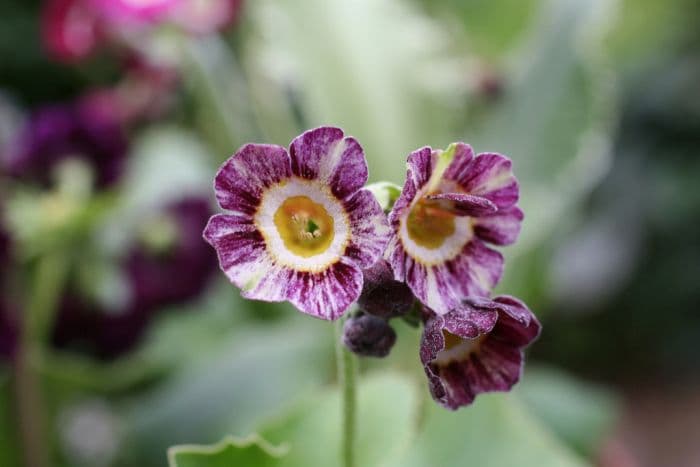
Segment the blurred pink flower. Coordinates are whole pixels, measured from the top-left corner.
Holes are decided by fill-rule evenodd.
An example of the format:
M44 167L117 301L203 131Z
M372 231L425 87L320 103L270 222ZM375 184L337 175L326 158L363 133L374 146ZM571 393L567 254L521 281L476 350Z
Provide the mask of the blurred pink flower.
M96 49L103 37L99 18L86 0L48 0L44 5L41 16L41 33L44 46L51 57L56 60L66 62L78 61L87 57Z

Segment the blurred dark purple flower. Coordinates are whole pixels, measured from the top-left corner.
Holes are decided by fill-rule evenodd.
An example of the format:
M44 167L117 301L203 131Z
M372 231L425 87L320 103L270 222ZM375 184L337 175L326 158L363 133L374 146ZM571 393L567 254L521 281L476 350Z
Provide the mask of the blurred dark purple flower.
M5 279L9 268L11 240L9 235L2 225L3 208L0 203L0 358L12 358L16 347L18 334L18 328L13 316L12 310L8 303L7 295L4 288L6 287Z
M196 297L202 292L217 269L217 263L215 255L201 237L201 233L211 213L208 201L202 198L187 198L170 205L165 209L162 216L157 216L145 224L143 233L124 260L123 267L131 290L129 303L119 310L106 310L93 302L74 293L69 294L62 302L53 335L53 344L60 348L74 348L107 359L113 358L133 348L140 340L152 319L163 307L180 303Z
M37 111L29 118L10 151L6 169L10 175L49 186L54 172L61 162L70 159L77 159L84 162L92 169L95 183L100 188L114 183L121 175L127 150L127 138L119 121L113 113L106 109L80 102L75 104L47 106Z
M188 198L171 205L166 209L165 216L150 226L150 231L145 233L157 238L150 241L142 241L133 249L126 260L125 267L131 283L133 298L139 308L150 308L178 302L199 295L218 266L215 255L203 240L201 234L212 212L206 199L200 198Z
M18 326L14 319L10 309L0 298L0 359L11 359L14 355L16 350L18 339Z
M59 348L67 348L84 353L90 354L103 359L112 359L133 348L143 336L151 315L148 311L129 307L125 310L109 311L74 292L65 295L60 304L52 336L52 344Z
M442 316L426 310L426 321L421 343L420 355L429 383L431 394L438 403L452 410L471 404L476 396L481 393L497 391L508 391L520 380L524 361L523 349L538 337L541 327L536 318L523 302L509 296L500 296L491 300L483 298L471 298L455 309Z

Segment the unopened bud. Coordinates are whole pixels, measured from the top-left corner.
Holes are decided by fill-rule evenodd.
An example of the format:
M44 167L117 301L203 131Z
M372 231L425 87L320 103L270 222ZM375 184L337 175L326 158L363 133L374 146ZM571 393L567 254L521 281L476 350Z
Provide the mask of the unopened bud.
M389 262L381 260L372 267L363 271L364 277L364 283L362 292L358 300L358 305L362 311L386 319L402 316L409 312L414 302L414 296L409 287L403 282L395 281Z
M396 340L396 333L386 320L367 314L361 314L350 318L345 322L343 332L343 342L348 349L354 353L362 356L383 358L388 355Z

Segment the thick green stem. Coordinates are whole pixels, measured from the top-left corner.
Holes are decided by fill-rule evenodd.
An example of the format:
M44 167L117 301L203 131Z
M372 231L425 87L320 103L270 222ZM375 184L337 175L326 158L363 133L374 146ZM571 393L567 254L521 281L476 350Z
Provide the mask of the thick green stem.
M357 368L357 358L346 348L342 342L342 338L343 320L338 320L336 338L336 349L338 382L342 389L342 424L341 457L343 467L355 467L355 462L356 408L356 390Z
M15 369L17 412L19 419L19 429L23 447L25 466L30 467L48 467L50 463L48 454L50 450L46 438L46 424L40 377L37 369L52 322L58 299L64 283L67 270L67 262L64 254L58 253L41 258L37 264L31 292L31 299L27 301Z

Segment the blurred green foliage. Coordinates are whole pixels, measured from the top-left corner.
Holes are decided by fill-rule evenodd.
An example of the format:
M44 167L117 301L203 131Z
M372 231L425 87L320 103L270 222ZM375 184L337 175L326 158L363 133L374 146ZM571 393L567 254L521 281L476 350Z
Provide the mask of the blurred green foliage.
M700 9L689 0L414 1L364 0L357 2L262 0L249 3L237 30L224 37L177 38L176 48L185 86L172 114L135 132L126 182L119 191L85 209L101 220L89 244L79 244L79 262L107 265L155 208L185 193L211 194L211 177L219 163L247 140L286 145L300 130L320 124L339 125L363 142L374 181L404 182L406 154L423 145L442 147L461 138L480 151L499 151L513 157L526 217L520 244L507 249L508 265L501 291L523 297L545 321L545 331L534 351L538 358L609 379L631 374L682 378L696 371L698 248L698 94L697 29ZM66 467L81 457L63 435L75 421L67 407L98 398L113 418L117 454L100 465L164 466L166 448L179 443L213 443L229 434L243 437L258 430L269 442L290 447L285 456L270 459L258 443L239 448L230 443L210 457L179 450L176 466L253 465L336 465L339 420L338 394L333 383L331 326L299 315L287 306L245 302L222 277L197 301L172 307L154 324L138 350L108 363L70 352L50 352L40 362L51 418L52 450L61 453ZM595 457L615 417L618 400L605 389L581 383L554 370L528 370L521 388L512 395L481 396L474 406L452 414L430 402L416 351L418 331L401 325L399 343L389 360L367 364L369 376L386 364L402 374L367 378L360 392L360 465L578 466ZM113 83L118 73L114 57L104 56L75 67L52 64L39 49L37 18L39 2L9 2L0 6L0 88L24 108L68 99L87 89ZM558 251L600 217L618 219L611 231L624 239L635 257L617 286L589 302L579 296L584 287L572 276L573 290L553 290L553 264ZM0 466L19 465L9 371L0 376ZM17 209L26 228L33 200ZM51 245L60 237L42 235L40 240ZM576 269L577 264L563 264L562 270Z

